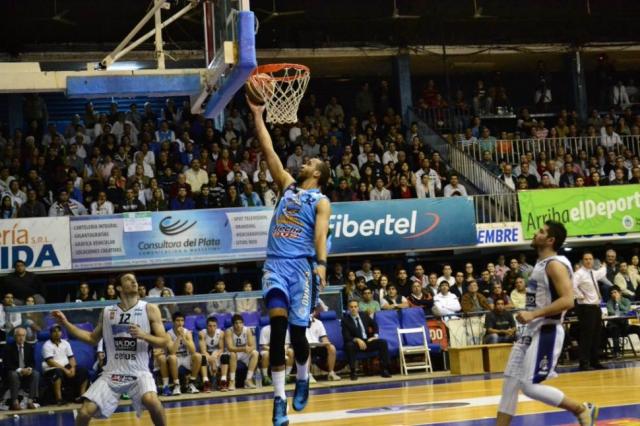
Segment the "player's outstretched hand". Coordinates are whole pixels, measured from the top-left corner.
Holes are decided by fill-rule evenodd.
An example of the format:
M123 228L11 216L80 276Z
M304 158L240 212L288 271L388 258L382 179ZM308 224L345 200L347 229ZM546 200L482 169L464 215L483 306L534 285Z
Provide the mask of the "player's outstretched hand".
M66 323L67 321L65 314L58 310L56 310L51 313L51 314L58 324L62 325Z
M246 100L254 116L258 116L262 117L262 115L266 107L266 104L259 105L252 103L248 96L246 94L245 96Z

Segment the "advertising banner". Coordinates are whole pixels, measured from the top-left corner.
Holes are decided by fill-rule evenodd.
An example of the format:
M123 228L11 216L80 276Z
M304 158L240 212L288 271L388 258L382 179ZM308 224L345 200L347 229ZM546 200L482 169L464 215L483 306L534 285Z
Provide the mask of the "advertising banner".
M70 226L74 269L89 269L160 264L168 265L214 261L259 259L265 255L268 228L272 214L272 209L230 209L174 211L106 216L78 216L72 218Z
M68 217L52 218L41 218L9 219L0 220L0 273L12 272L15 261L20 260L24 261L28 270L35 272L42 271L59 271L71 269L71 259L69 235L69 221Z
M590 235L635 232L640 232L640 185L616 185L614 186L524 191L518 193L524 238L529 239L534 235L535 231L541 228L546 220L554 220L564 223L569 236Z
M80 216L71 218L70 227L73 269L99 269L141 265L199 263L222 261L264 259L272 210L267 208L223 209L160 212L105 216ZM332 255L354 253L421 250L432 248L476 245L473 203L469 198L455 197L438 199L402 200L360 203L354 202L332 204L332 214L330 219Z
M462 197L452 197L450 198L398 200L371 202L349 202L332 204L332 214L330 222L332 233L332 254L403 251L476 245L475 215L472 198Z
M489 247L494 246L513 245L524 244L521 222L500 222L498 223L490 223L476 224L477 236L477 242L479 246L484 246Z

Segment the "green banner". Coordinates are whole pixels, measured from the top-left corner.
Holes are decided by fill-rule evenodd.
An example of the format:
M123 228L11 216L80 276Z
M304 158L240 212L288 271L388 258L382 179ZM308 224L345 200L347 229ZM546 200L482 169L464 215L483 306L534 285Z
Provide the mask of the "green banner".
M596 187L522 191L518 193L523 231L526 239L532 238L535 232L543 226L544 222L551 219L561 222L565 225L569 236L596 235L626 232L640 232L640 184Z

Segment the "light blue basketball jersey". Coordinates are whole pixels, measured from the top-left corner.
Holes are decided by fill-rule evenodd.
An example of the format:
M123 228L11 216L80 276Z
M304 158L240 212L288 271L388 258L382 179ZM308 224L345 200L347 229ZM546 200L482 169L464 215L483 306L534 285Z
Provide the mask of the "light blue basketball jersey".
M327 197L317 189L303 190L295 184L290 184L285 190L274 211L273 217L271 222L267 248L267 257L292 258L308 257L315 258L316 254L314 240L316 217L316 205L322 199Z

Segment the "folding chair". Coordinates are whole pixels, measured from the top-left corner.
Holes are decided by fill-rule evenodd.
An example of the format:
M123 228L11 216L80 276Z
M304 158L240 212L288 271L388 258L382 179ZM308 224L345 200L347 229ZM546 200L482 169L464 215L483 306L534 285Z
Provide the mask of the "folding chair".
M427 338L424 326L420 327L404 329L398 328L397 330L399 345L400 364L402 375L408 375L408 370L425 370L425 372L433 372ZM405 357L408 355L417 355L419 354L424 355L424 360L420 361L408 362ZM413 335L411 345L407 344L405 335ZM417 344L417 335L421 336L421 344Z

